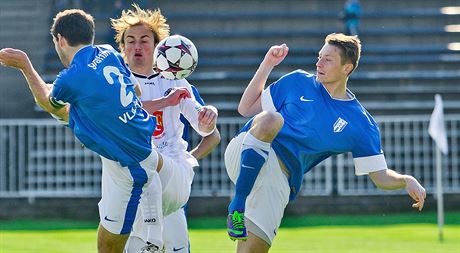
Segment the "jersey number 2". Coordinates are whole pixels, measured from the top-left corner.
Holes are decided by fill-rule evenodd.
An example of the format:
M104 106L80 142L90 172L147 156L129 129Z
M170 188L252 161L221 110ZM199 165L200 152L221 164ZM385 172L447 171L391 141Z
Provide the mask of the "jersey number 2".
M124 81L123 76L118 68L117 68L113 66L108 66L104 67L103 72L104 76L109 84L113 85L114 84L114 80L111 75L112 73L118 76L118 81L120 84L120 101L123 107L127 107L132 101L134 96L132 92L127 91L127 85Z

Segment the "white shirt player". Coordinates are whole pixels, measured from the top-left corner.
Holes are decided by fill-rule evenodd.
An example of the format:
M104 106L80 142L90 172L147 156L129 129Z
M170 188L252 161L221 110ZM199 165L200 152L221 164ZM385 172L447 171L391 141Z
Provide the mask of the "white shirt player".
M142 101L158 99L168 95L172 89L185 87L191 93L191 98L183 99L178 105L166 107L153 113L157 121L156 127L152 137L152 141L155 145L158 152L167 156L186 160L192 166L198 166L198 161L187 151L188 143L182 137L184 126L180 119L181 112L198 134L204 137L210 134L199 131L198 124L198 113L202 107L195 99L190 85L187 80L172 80L166 79L157 73L147 77L136 73L133 73L139 82L141 87L142 92L141 99ZM154 90L150 86L155 86Z
M148 76L141 75L133 72L142 90L141 101L156 100L168 95L173 89L180 88L185 88L190 92L191 98L182 99L178 105L166 107L153 113L157 120L156 127L152 136L152 143L156 146L156 150L163 155L163 158L168 158L182 164L181 166L188 167L193 171L192 167L198 166L197 160L187 151L188 143L182 138L184 126L180 119L181 113L185 117L192 127L203 137L213 132L205 133L199 130L198 125L198 113L202 107L200 103L196 101L190 84L185 79L179 80L171 80L161 77L158 73ZM183 209L169 214L168 227L166 230L166 221L162 235L166 248L166 252L184 251L188 249L188 240L187 227ZM127 244L127 252L138 252L138 249L144 245L147 238L147 234L146 227L142 224L141 219L136 218L134 229ZM167 188L176 192L181 191L181 187L186 187L186 185L174 185ZM163 196L163 212L165 212L164 207L168 205ZM156 240L160 238L149 238L152 240ZM156 244L160 242L151 241ZM184 182L181 179L177 182Z

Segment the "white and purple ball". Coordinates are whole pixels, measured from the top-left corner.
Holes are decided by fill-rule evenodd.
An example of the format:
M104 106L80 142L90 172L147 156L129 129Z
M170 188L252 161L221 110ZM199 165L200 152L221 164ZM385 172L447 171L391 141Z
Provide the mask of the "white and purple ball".
M173 80L179 80L188 77L196 68L198 60L198 53L194 44L186 37L179 35L172 35L160 41L154 51L154 62L161 75L165 78Z

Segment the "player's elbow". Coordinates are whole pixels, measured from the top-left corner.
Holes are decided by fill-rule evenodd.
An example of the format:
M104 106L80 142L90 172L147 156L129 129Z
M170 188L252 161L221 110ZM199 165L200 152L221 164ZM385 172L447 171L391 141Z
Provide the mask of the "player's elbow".
M242 108L241 110L239 106L238 109L239 110L237 110L240 115L244 117L246 117L245 112Z
M238 107L238 112L241 116L245 117L249 117L253 116L250 111L246 106L242 106L240 103Z
M220 133L216 127L211 135L212 137L212 141L213 147L217 146L221 141L221 137Z
M51 114L56 112L58 110L52 106L48 101L42 101L35 99L36 104L43 110L48 113L52 113Z
M239 104L238 107L238 113L244 117L250 117L254 116L259 113L263 111L262 106L260 102L260 99L258 99L252 102L250 101L244 100L242 99Z

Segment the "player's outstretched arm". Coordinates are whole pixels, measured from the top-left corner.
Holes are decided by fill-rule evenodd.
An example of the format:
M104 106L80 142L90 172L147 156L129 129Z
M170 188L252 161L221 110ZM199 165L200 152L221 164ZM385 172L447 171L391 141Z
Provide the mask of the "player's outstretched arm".
M276 45L271 47L266 54L264 59L257 70L244 92L241 99L238 107L238 111L241 115L245 117L249 117L253 116L262 111L261 98L261 94L265 86L267 80L270 74L274 67L281 63L287 55L289 50L286 44Z
M416 202L412 206L420 211L422 210L426 196L426 192L422 185L411 175L402 175L390 169L387 169L369 173L369 176L377 187L381 189L388 190L394 190L401 189L405 187L408 193Z
M185 88L178 88L173 90L167 95L167 96L149 101L144 101L142 102L143 106L144 109L151 114L155 113L154 112L162 109L169 106L174 106L179 104L181 100L187 98L191 98L191 95L189 91Z
M24 76L33 95L38 105L46 111L56 116L62 120L68 122L68 105L63 107L63 106L56 107L51 104L50 99L50 95L52 87L47 85L39 75L34 68L26 53L20 50L11 48L5 48L0 51L0 64L10 67L16 68L21 71Z
M210 135L203 137L198 145L190 151L191 154L198 160L199 160L207 156L220 142L221 138L220 133L216 127L213 132Z

